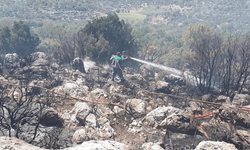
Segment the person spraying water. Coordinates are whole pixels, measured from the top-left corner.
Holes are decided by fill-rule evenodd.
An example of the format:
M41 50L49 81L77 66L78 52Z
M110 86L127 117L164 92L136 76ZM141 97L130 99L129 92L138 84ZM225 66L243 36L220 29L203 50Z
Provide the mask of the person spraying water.
M123 68L122 62L123 60L120 52L117 52L116 55L112 55L110 59L111 61L111 65L113 69L112 76L111 80L114 81L115 77L118 75L121 81L122 82L126 81L125 80L123 76L123 73L121 69Z

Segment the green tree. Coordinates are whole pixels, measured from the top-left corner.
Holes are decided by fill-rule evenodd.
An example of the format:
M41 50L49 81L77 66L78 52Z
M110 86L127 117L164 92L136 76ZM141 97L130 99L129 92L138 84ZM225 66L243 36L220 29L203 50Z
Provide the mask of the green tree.
M98 42L99 47L100 47L100 43L106 44L105 45L105 55L102 56L103 59L99 61L105 60L107 61L111 55L117 52L127 51L128 54L132 56L137 56L137 47L131 34L132 28L122 20L120 21L118 16L115 14L111 14L106 17L103 17L95 19L91 22L88 22L88 23L84 28L79 31L80 32L86 33L88 35L92 35L97 39L96 42ZM95 58L97 58L102 50L103 53L103 49L104 48L98 48L99 52L93 51L92 56ZM99 38L104 38L100 41L107 41L108 42L102 42L98 41L101 39Z
M14 24L11 31L11 37L10 42L13 52L14 52L21 56L25 56L35 51L35 48L39 45L40 41L38 36L36 34L32 34L30 30L30 28L27 23L23 21L18 21L20 22L14 22Z
M190 49L193 50L194 48L194 46L197 40L198 40L205 36L213 36L215 34L213 28L207 25L203 24L197 24L193 25L190 25L187 32L184 33L182 39L183 37L184 45L185 46Z

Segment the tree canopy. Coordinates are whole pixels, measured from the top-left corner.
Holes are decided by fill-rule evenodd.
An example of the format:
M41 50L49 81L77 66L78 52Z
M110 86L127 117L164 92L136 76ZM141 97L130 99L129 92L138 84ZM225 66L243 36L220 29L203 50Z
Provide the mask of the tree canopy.
M91 50L90 53L95 60L100 60L101 62L105 62L111 55L117 52L127 51L128 54L132 56L136 56L137 54L137 47L131 34L132 28L122 20L120 21L118 16L115 14L111 14L106 17L103 17L95 19L91 22L87 22L89 23L82 29L77 33L85 33L88 35L93 35L94 38L98 40L95 41L99 48L94 50Z
M25 56L35 51L35 48L39 45L40 41L38 36L36 34L32 34L29 26L26 22L22 21L18 21L20 22L14 22L14 24L12 28L10 30L7 26L1 29L0 30L0 51L3 53L16 53L21 56Z

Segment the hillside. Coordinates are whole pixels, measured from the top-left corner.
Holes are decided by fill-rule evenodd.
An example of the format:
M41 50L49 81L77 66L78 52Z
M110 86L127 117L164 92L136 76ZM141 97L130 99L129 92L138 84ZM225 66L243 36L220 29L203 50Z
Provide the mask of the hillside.
M37 52L30 55L30 61L26 62L15 54L5 54L5 62L1 65L0 84L1 101L0 106L0 149L6 150L11 149L32 149L36 146L45 149L54 149L75 150L79 149L94 150L98 149L123 150L167 150L192 149L199 150L210 149L240 150L249 149L249 133L250 123L249 112L250 96L246 94L237 94L232 98L218 94L199 96L195 94L197 89L187 84L182 77L172 75L145 65L141 66L139 70L133 71L127 68L124 74L127 78L128 83L120 83L119 77L111 81L111 68L95 64L89 65L88 61L84 61L84 65L74 60L71 66L60 66L43 52ZM85 69L86 73L79 71Z
M166 1L157 0L153 1L131 1L133 0L119 1L105 0L101 2L97 1L81 0L83 1L75 0L54 1L56 0L45 1L13 0L2 1L0 7L1 11L0 14L0 18L7 17L31 21L51 20L56 21L83 21L90 20L114 12L119 14L122 19L129 21L132 23L140 22L149 25L155 25L166 24L174 26L182 26L186 28L188 25L198 23L204 23L216 28L221 29L224 31L237 32L247 31L249 26L248 21L250 16L249 12L250 8L248 6L250 2L245 0L243 1L230 0L226 1L219 1L211 0L213 1L200 0L182 1L184 0Z

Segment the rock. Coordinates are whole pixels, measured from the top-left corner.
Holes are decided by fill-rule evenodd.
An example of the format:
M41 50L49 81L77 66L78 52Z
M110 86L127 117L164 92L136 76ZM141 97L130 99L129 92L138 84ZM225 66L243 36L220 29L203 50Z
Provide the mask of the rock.
M174 149L182 149L193 150L201 141L206 140L206 137L200 135L194 134L196 135L191 135L180 133L176 133L169 131L167 131L167 133L164 138L164 142L163 142L165 147L174 147Z
M216 150L214 149L218 150L220 149L223 150L238 150L233 144L225 143L227 142L212 141L202 141L202 143L201 141L195 149L196 150Z
M36 53L32 53L29 58L29 60L33 66L45 66L49 65L49 62L48 62L46 54L42 52L34 52Z
M250 95L246 94L236 94L233 99L232 104L243 106L245 105L249 105L250 103Z
M14 137L8 137L0 136L0 149L3 150L45 150L45 149L34 146L23 141Z
M84 85L79 84L76 82L69 82L65 81L62 86L60 86L53 88L54 91L62 94L69 95L74 97L78 97L80 98L85 97L88 93L89 88L86 86L82 86Z
M82 144L81 143L88 140L88 136L85 130L84 129L80 129L78 130L73 134L72 141L78 144Z
M158 81L156 82L156 86L155 90L156 92L160 92L168 94L171 94L171 90L169 89L170 87L169 83L164 81Z
M145 150L164 150L161 146L155 143L149 142L151 143L145 143L142 145L142 149Z
M84 66L83 60L81 58L77 57L72 61L72 69L77 70L78 70L82 73L86 73Z
M139 117L140 117L146 113L146 105L145 101L144 101L140 99L128 99L126 102L126 110L129 111L132 116L136 118Z
M96 149L101 150L124 150L128 149L128 146L122 143L121 143L114 141L104 140L106 141L98 141L90 140L92 141L87 141L82 143L82 144L75 147L72 147L64 149L65 150L76 150L80 149L89 150L98 150Z
M103 117L102 117L97 120L99 125L99 129L98 127L97 132L100 138L103 139L107 139L112 137L116 134L115 130L111 127L110 122L107 118Z
M91 114L88 114L85 120L85 125L88 127L96 128L97 124L96 117L94 114L90 113Z
M134 74L132 75L127 75L130 80L135 84L138 85L140 85L140 87L148 87L149 86L149 82L144 78L145 77L140 74Z
M194 116L192 111L184 110L182 110L177 113L177 114L175 113L171 114L164 119L159 125L162 128L170 130L174 132L181 133L185 133L191 135L195 134L196 128L196 127L193 123L193 116Z
M63 122L62 121L60 117L59 119L58 112L52 108L50 108L48 109L42 110L42 114L40 118L40 123L45 126L49 127L52 126L61 127L63 126Z
M230 124L226 122L222 121L218 121L219 119L212 118L209 122L205 122L201 123L200 127L197 127L198 131L201 133L208 139L216 141L223 141L225 139L230 139L232 131Z
M32 141L31 144L34 145L44 148L50 147L52 149L57 149L59 147L58 142L66 139L60 139L60 135L62 131L62 128L54 127L41 127L35 132L37 132L34 140L32 139L33 137L31 133L29 136L23 137L20 134L20 138L25 139L25 141Z
M207 95L203 95L202 98L203 101L212 101L212 95L210 94L205 94Z
M101 96L106 97L107 97L107 96L106 92L102 89L97 88L95 89L90 92L89 93L90 97L96 98L100 98Z
M154 79L155 77L155 71L154 70L155 68L145 64L144 64L140 66L140 70L143 77L150 81Z
M86 104L88 103L82 102L76 102L76 104L75 104L73 109L72 110L72 111L74 115L72 117L73 122L76 118L78 122L79 121L80 126L81 125L85 125L85 120L87 116L88 116L91 111L91 108Z
M171 106L165 107L165 106L163 107L159 107L150 112L145 116L143 120L144 120L143 122L148 125L154 126L158 126L166 117L170 115L176 114L181 110L179 109Z
M4 58L4 64L6 67L7 68L16 68L20 66L21 58L20 60L19 56L15 53L11 54L6 54Z
M243 149L250 149L250 143L249 145L250 141L250 137L249 134L250 136L250 131L248 130L244 131L246 130L236 130L236 131L231 138L232 142L233 143L239 147Z
M168 83L164 81L156 81L158 82L151 81L150 83L149 90L153 91L167 94L171 94L173 92L171 92L169 83Z
M115 106L114 106L113 110L115 114L117 114L123 112L123 109L119 108L121 107Z
M186 84L182 77L176 75L170 74L171 75L166 75L164 78L164 80L172 85L176 85L183 86Z
M246 111L241 110L240 108L235 105L225 104L223 104L219 109L219 115L218 115L221 119L222 120L235 124L235 123L240 126L247 128L249 128L250 126L250 117L248 112Z
M198 104L196 102L192 101L190 103L189 101L190 108L194 113L195 114L201 114L202 112L202 110L200 106L198 106Z
M231 103L230 97L224 96L225 95L221 95L215 99L214 102L228 103Z

